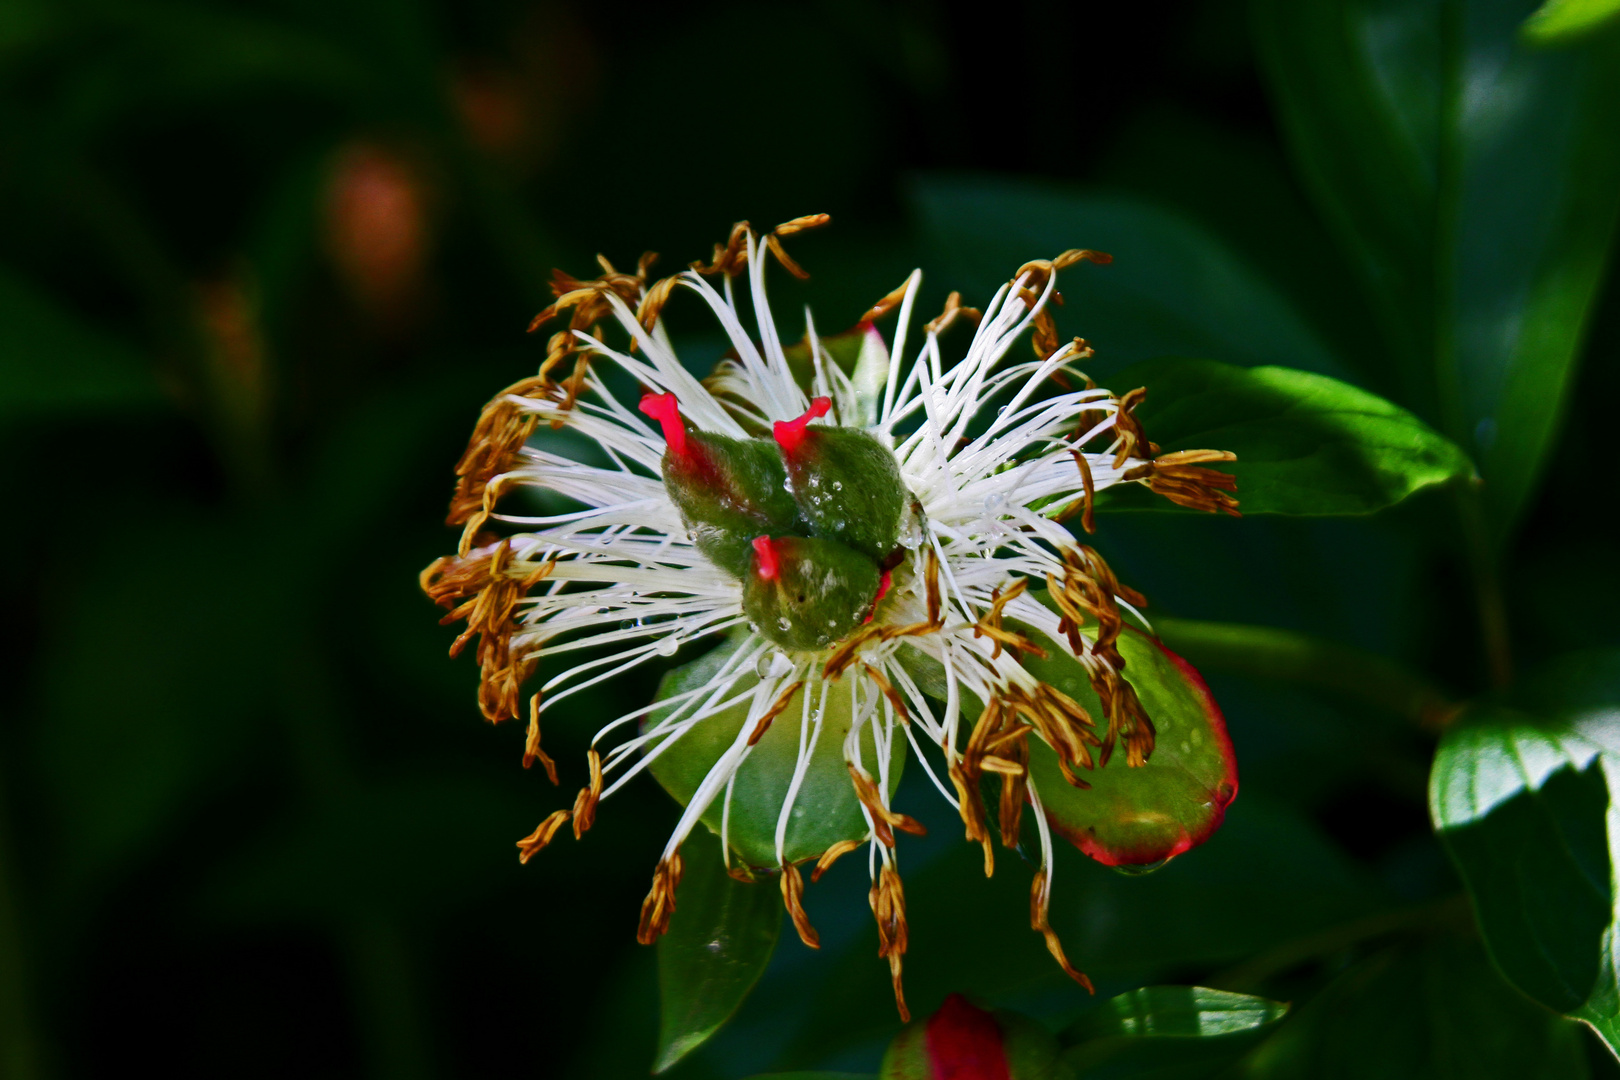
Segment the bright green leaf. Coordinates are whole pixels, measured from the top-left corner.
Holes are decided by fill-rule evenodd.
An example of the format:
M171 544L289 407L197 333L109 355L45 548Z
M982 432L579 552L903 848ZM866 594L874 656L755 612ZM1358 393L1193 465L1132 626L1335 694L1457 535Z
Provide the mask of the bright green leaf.
M1526 49L1517 30L1531 10L1531 0L1491 0L1395 5L1369 0L1255 0L1256 36L1285 130L1314 195L1363 279L1383 328L1379 349L1405 384L1407 403L1431 418L1478 459L1493 527L1503 534L1522 511L1555 437L1620 207L1620 70L1613 41L1559 53Z
M1211 1075L1240 1057L1286 1015L1289 1005L1261 998L1199 987L1179 986L1150 986L1118 995L1085 1014L1059 1036L1069 1048L1063 1056L1080 1080L1101 1080L1105 1078L1171 1080L1190 1080Z
M1100 249L1116 257L1111 266L1082 265L1064 273L1060 282L1067 304L1058 314L1060 332L1084 336L1098 351L1098 371L1161 354L1207 355L1243 365L1279 364L1342 375L1344 371L1305 323L1277 293L1216 238L1172 212L1149 203L1094 194L1050 184L1004 178L929 176L914 181L910 195L923 232L947 261L947 287L962 290L969 303L984 301L1028 259L1053 256L1070 247Z
M1053 828L1094 859L1107 865L1154 866L1203 842L1218 828L1237 790L1236 760L1220 711L1196 670L1152 639L1129 629L1117 643L1126 662L1125 673L1157 731L1155 750L1144 766L1132 768L1119 748L1107 764L1075 773L1091 787L1079 790L1064 779L1055 752L1039 739L1031 739L1029 770ZM1025 657L1026 671L1078 701L1102 725L1103 710L1082 666L1063 645L1044 640L1048 658Z
M1218 467L1237 476L1241 512L1321 516L1369 514L1393 505L1420 490L1472 475L1472 466L1459 448L1407 411L1372 394L1326 376L1280 367L1241 368L1206 360L1165 358L1134 365L1115 375L1116 393L1144 385L1149 395L1136 413L1148 435L1165 450L1214 449L1236 452L1238 460ZM1140 488L1114 488L1098 501L1099 508L1174 508L1173 504Z
M1610 798L1599 758L1601 747L1569 723L1542 720L1504 707L1483 707L1464 717L1443 739L1435 760L1430 785L1430 813L1468 888L1483 935L1498 966L1517 987L1550 1008L1571 1013L1598 996L1612 995L1612 971L1608 976L1608 936L1614 913L1609 846L1604 829Z
M654 1072L663 1072L702 1045L729 1020L764 971L774 951L782 922L782 905L773 881L745 883L728 876L716 844L688 844L684 854L685 868L676 909L666 933L658 942L660 999L660 1026Z
M1524 22L1521 32L1526 39L1539 45L1562 45L1576 42L1599 30L1620 16L1620 0L1547 0Z
M789 863L814 858L840 840L862 838L869 832L845 762L842 745L850 729L853 678L830 683L810 762L798 792L785 836L784 850ZM802 738L808 739L816 730L815 701L807 711L801 690L758 742L738 770L730 796L730 817L725 831L731 847L743 861L754 867L777 867L775 836L779 816L793 777ZM698 724L667 749L659 753L650 767L657 780L684 806L712 767L733 743L748 715L746 700ZM657 697L659 701L709 681L742 643L734 637L702 657L665 675ZM905 758L903 740L895 740L890 766L890 790L897 786ZM715 834L721 833L725 796L720 797L701 816ZM862 742L862 759L871 764L878 759L869 725ZM745 693L758 683L751 673L738 682L730 694ZM657 708L650 714L654 723L663 715Z

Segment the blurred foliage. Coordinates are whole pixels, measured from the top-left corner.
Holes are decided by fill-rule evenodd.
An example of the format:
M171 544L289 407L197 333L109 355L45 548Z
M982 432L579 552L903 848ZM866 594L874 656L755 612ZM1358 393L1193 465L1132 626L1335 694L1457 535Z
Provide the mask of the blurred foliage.
M623 266L652 246L672 265L702 255L731 222L831 211L836 225L794 249L814 280L780 290L836 330L922 264L929 309L952 287L980 300L1023 261L1081 245L1116 255L1067 279L1063 328L1092 342L1098 379L1171 354L1336 386L1342 401L1387 397L1386 430L1446 435L1479 469L1478 488L1436 442L1420 484L1365 463L1352 518L1109 513L1097 543L1215 689L1236 744L1244 791L1211 841L1150 877L1126 877L1062 850L1051 920L1100 993L1086 1000L1017 917L1027 887L1012 874L990 879L916 769L896 797L931 830L908 848L908 997L923 1018L956 991L1060 1029L1103 1032L1120 993L1181 982L1293 1004L1288 1016L1210 1050L1228 1076L1616 1076L1613 1057L1569 1012L1616 1037L1612 780L1620 547L1608 518L1610 405L1620 393L1620 290L1608 268L1620 198L1620 66L1612 3L1512 0L1185 0L1155 11L1031 0L993 8L944 0L594 5L553 1L11 0L0 7L0 472L14 525L0 536L0 584L17 633L0 664L0 1076L100 1076L148 1062L176 1076L639 1076L678 1037L724 1028L667 1075L722 1078L806 1068L871 1074L898 1030L858 867L845 859L807 894L820 952L770 928L777 901L716 902L741 942L783 939L766 966L751 954L660 1032L658 954L633 942L638 904L677 807L650 778L618 793L589 837L520 868L511 844L561 798L518 764L523 731L478 720L471 664L452 664L415 573L454 541L440 523L452 465L483 399L536 367L540 344L522 336L554 266L585 273L598 250ZM597 722L652 700L661 670L607 685L547 726L547 746L573 784ZM1556 747L1542 769L1507 769L1514 746ZM22 505L73 484L73 514Z

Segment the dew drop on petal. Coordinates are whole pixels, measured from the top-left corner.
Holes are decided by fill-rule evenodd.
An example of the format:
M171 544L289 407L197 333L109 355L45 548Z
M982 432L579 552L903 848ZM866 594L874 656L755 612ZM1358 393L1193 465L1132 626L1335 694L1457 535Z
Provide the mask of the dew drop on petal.
M656 652L661 656L667 657L675 655L681 645L680 639L674 635L669 635L659 641L656 647Z

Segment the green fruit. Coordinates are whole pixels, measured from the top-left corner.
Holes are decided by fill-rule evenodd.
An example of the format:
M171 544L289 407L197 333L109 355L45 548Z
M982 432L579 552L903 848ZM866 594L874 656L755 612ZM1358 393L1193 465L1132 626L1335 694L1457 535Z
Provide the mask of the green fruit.
M811 651L827 648L856 629L871 611L882 576L875 562L835 541L794 536L757 536L750 544L751 561L744 582L743 609L759 634L788 650Z

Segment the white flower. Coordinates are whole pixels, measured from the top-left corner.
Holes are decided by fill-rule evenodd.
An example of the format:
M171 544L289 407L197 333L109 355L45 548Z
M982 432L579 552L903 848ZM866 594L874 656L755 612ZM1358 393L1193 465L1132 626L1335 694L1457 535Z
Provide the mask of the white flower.
M982 773L998 773L1034 806L1043 860L1034 885L1034 920L1058 961L1079 980L1045 921L1053 848L1039 793L1023 771L1030 734L1049 742L1066 766L1089 767L1120 744L1135 765L1152 752L1153 729L1120 671L1120 607L1138 616L1139 596L1117 584L1096 553L1078 546L1062 521L1080 513L1089 531L1093 496L1120 483L1140 483L1191 506L1232 511L1228 477L1197 466L1231 456L1214 452L1156 456L1131 413L1141 393L1115 397L1072 367L1091 354L1081 339L1058 343L1050 312L1058 271L1097 254L1079 251L1024 265L977 316L952 296L943 315L916 332L912 326L919 271L862 319L857 359L848 371L834 357L806 312L807 366L792 364L765 295L766 246L793 272L778 239L825 218L793 221L762 238L740 225L712 262L648 284L646 269L582 282L558 275L558 301L535 322L571 312L571 327L555 335L540 375L508 389L488 405L464 460L451 522L465 525L462 550L424 570L423 587L468 626L455 648L481 633L482 708L491 721L519 715L519 687L543 653L581 657L532 695L527 759L556 770L539 746L539 716L570 698L699 639L736 635L735 646L708 681L664 699L642 731L645 707L611 721L592 741L589 785L520 844L525 861L571 819L577 836L590 827L596 806L708 720L745 705L746 720L696 788L666 846L642 917L641 940L655 940L673 908L682 845L715 800L724 800L766 726L787 710L800 729L797 763L775 830L775 869L801 935L815 943L799 898L803 883L785 847L789 821L821 733L830 683L844 682L851 716L842 752L867 825L866 837L832 846L820 866L861 842L869 846L879 927L898 990L906 927L892 832L918 826L889 806L891 756L902 738L991 861L991 840L977 786ZM783 648L783 632L749 625L744 581L700 551L662 473L669 445L691 432L748 441L776 429L785 451L808 420L810 434L830 427L859 428L892 453L904 494L897 545L865 622L814 649ZM677 358L659 314L677 289L697 295L727 335L733 355L701 382ZM1073 700L1027 673L1018 660L1041 640L1065 643L1086 670L1108 714L1103 729ZM590 465L525 444L538 423L574 430L601 447L611 465ZM498 509L499 497L521 486L547 489L584 505L576 512L530 517ZM966 357L947 365L939 334L958 318L977 318ZM646 406L614 397L607 372L615 366L654 396ZM899 307L892 350L871 323ZM772 540L755 539L753 573L765 577ZM1015 343L1032 334L1036 358L1009 361ZM629 339L625 349L608 344L599 326L615 326ZM931 765L923 741L943 751L944 775ZM1028 590L1047 585L1055 611ZM734 279L746 280L749 304L735 296Z

